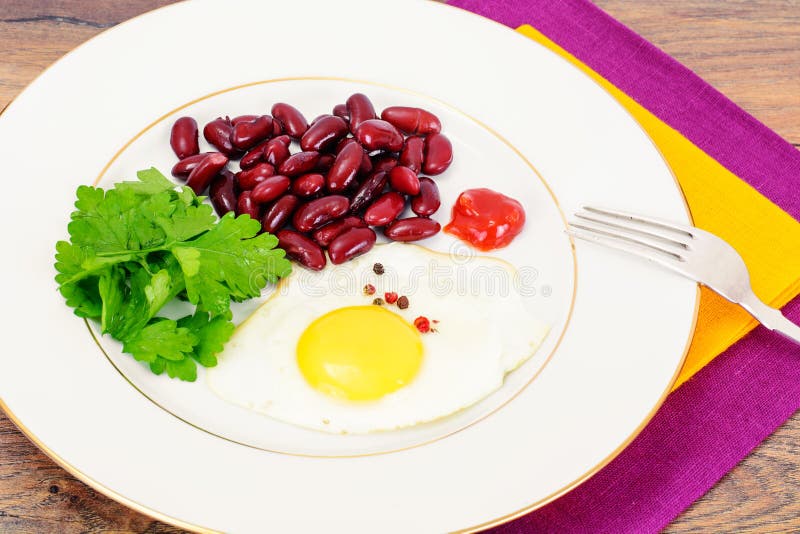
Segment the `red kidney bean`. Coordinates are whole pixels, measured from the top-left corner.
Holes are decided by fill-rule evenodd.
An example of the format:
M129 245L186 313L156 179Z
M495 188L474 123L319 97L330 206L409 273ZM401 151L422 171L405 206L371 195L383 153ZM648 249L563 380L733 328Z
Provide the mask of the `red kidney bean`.
M349 209L349 198L339 195L331 195L313 200L299 207L293 217L293 223L296 229L301 232L308 232L320 227L325 224L346 214Z
M409 168L413 171L418 174L421 172L424 159L424 138L417 136L411 136L406 139L398 160L399 164Z
M374 245L376 241L376 233L370 228L351 228L338 236L331 242L328 248L328 252L330 259L333 264L340 264L369 251Z
M371 159L366 151L362 149L363 154L360 166L358 171L358 175L365 176L372 172L373 168Z
M310 172L315 168L319 160L320 156L319 152L311 151L304 151L293 154L278 166L279 173L291 177Z
M308 128L308 122L301 112L291 105L284 103L275 103L271 110L273 117L278 120L281 124L285 133L297 139L301 138Z
M355 182L356 175L360 168L363 158L364 151L357 141L346 145L337 156L330 170L327 175L326 180L328 190L332 192L342 192Z
M452 146L448 138L444 134L435 133L425 138L423 169L424 173L431 175L438 175L445 171L450 165L453 159Z
M348 98L346 102L346 109L350 119L350 130L354 133L363 121L377 118L373 105L366 95L359 93L355 93Z
M313 174L306 174L299 177L293 182L291 187L294 194L303 197L311 197L322 191L325 184L325 179L323 175L315 173Z
M441 132L441 122L435 115L421 108L398 106L395 106L384 109L380 117L404 132L411 134L420 134L424 135Z
M272 137L277 137L285 134L283 126L280 121L274 118L273 119L273 128Z
M440 196L438 187L432 179L425 177L419 177L419 183L420 187L419 194L410 199L411 210L417 215L422 216L430 216L438 210L441 204Z
M257 115L240 115L230 120L231 124L235 126L241 122L251 122L255 120L260 116Z
M389 153L383 153L375 155L371 158L373 167L373 172L388 172L398 164L398 159Z
M275 136L273 139L283 144L288 148L291 144L292 140L291 136L290 136L286 134L282 134L282 135Z
M247 150L267 138L272 134L272 118L268 115L263 115L252 121L243 121L234 125L231 140L234 147L241 150Z
M318 162L314 170L321 173L327 173L332 166L335 160L335 156L332 154L321 154Z
M249 150L241 159L239 165L242 170L247 170L264 161L264 152L269 140L264 140Z
M199 153L198 134L198 125L194 118L190 117L181 117L175 121L172 127L170 137L170 144L177 157L181 160Z
M227 156L232 157L237 155L238 151L233 145L231 139L233 131L233 126L228 118L218 118L205 125L203 132L205 139L218 150Z
M326 264L325 254L321 248L309 238L293 230L284 229L277 233L279 243L279 247L283 249L288 257L298 262L302 265L313 270L322 270Z
M333 145L348 133L348 128L347 124L342 118L331 115L324 115L317 121L311 125L303 135L300 141L301 149L305 151L322 151Z
M410 195L417 195L420 190L420 186L419 179L413 171L407 167L398 165L391 169L389 173L389 180L390 186L398 192Z
M187 179L187 185L198 195L202 194L208 186L212 179L225 167L228 162L228 158L224 154L218 153L210 153L204 157L198 165L192 170Z
M266 211L262 219L262 231L275 234L274 233L280 229L286 224L299 203L298 197L291 194L286 194L276 200Z
M291 140L289 136L281 135L268 141L264 149L264 159L269 163L276 167L280 165L289 158L290 154L289 147Z
M394 241L417 241L434 235L440 231L441 227L439 223L435 220L421 217L412 217L410 218L398 219L387 226L384 230L385 236Z
M179 178L186 179L191 172L210 152L206 152L187 157L177 162L173 167L171 172L174 177Z
M249 169L237 173L237 182L240 189L244 191L251 190L266 179L275 175L275 169L270 163L260 163L257 165Z
M372 203L366 210L364 214L364 220L367 224L375 226L384 226L397 218L403 210L405 205L405 198L399 193L392 191L384 194Z
M339 117L349 122L349 115L345 104L337 104L333 109L332 114Z
M379 119L370 119L362 122L356 130L355 137L366 149L371 150L385 149L395 152L401 150L403 143L403 136L394 126L387 122Z
M357 139L350 137L345 137L338 142L333 152L337 155L347 146L353 143L358 143Z
M248 215L255 220L260 220L260 207L251 197L251 191L243 191L239 196L237 202L236 215Z
M209 194L211 202L217 213L221 217L227 213L232 211L236 211L237 202L236 185L236 180L234 174L230 171L226 169L222 169L213 179L210 185Z
M352 228L361 227L367 227L366 223L360 218L356 216L348 216L329 223L319 228L313 232L311 236L313 240L323 247L327 247L335 238L344 232Z
M370 203L381 194L388 180L388 176L386 172L382 171L378 171L372 173L360 186L351 201L350 206L351 211L355 212L359 211Z
M372 169L372 163L370 159L369 154L362 148L364 155L358 171L359 174L369 173ZM351 137L345 137L338 143L334 151L337 156L346 146L352 144L356 144L360 145L356 139Z
M261 204L268 203L282 195L289 189L291 182L288 177L280 175L274 175L266 178L255 186L252 190L251 197L256 203Z

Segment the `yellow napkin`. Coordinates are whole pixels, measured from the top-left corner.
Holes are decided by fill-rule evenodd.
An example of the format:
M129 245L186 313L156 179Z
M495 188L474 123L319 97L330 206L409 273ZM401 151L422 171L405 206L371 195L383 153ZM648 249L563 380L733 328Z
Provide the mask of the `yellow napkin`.
M529 25L523 25L516 30L554 51L577 66L602 86L628 110L652 138L676 176L688 203L695 225L725 239L742 255L749 269L754 290L759 297L774 306L783 306L800 292L800 224L748 184L733 174L683 136L602 77ZM697 328L684 366L676 383L675 389L758 324L748 313L707 289L702 287Z

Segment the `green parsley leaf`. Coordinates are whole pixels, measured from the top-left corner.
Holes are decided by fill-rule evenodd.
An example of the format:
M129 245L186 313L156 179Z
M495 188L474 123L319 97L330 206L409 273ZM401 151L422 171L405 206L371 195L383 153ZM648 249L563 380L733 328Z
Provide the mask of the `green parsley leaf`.
M197 376L197 367L195 361L190 358L186 358L179 361L173 361L165 360L165 365L167 373L170 378L178 378L182 380L192 382L196 380Z
M187 328L199 338L192 355L203 367L213 367L217 365L216 354L222 351L225 344L233 334L235 327L231 319L231 313L210 318L208 312L198 311L193 315L178 320L178 326Z
M155 361L149 363L149 367L154 374L160 375L166 370L168 374L171 378L178 378L185 381L192 382L196 380L197 376L197 369L195 361L189 358L178 361L171 361L157 356Z
M59 271L55 278L60 285L59 290L66 299L68 306L75 308L75 315L87 318L99 318L101 314L102 304L98 288L98 276L107 270L113 262L93 256L91 249L77 247L68 242L59 241L56 246L57 251L55 268Z
M97 278L84 278L76 282L61 286L59 290L66 300L67 305L73 308L76 315L83 318L96 319L100 318L102 311L102 300L98 290L98 282Z
M180 361L192 353L194 346L198 343L198 339L188 328L178 327L177 322L169 319L162 319L154 321L123 343L123 350L139 361L152 362L158 357L171 361Z
M79 247L91 247L97 256L129 255L134 251L149 247L156 246L164 241L165 235L146 217L140 211L141 198L129 191L125 192L115 189L105 192L102 200L98 201L98 190L101 194L103 189L84 187L78 188L78 201L76 205L79 209L72 214L72 220L68 226L72 244ZM144 243L140 235L146 238Z
M260 229L260 223L246 216L235 218L232 213L227 213L214 228L196 239L176 245L172 250L183 271L189 301L214 315L225 314L229 309L230 299L241 300L258 296L267 282L275 282L277 278L288 275L291 270L290 262L285 257L284 251L276 248L278 241L276 237L270 234L257 235Z
M124 181L115 185L115 189L122 191L128 191L138 195L147 196L157 194L162 192L174 190L176 185L159 171L153 167L149 169L141 170L137 172L138 181Z
M125 283L125 272L119 267L111 267L100 277L98 285L98 291L102 301L101 326L101 332L105 333L110 331L111 328L116 328L113 324L118 316L122 307L128 290Z

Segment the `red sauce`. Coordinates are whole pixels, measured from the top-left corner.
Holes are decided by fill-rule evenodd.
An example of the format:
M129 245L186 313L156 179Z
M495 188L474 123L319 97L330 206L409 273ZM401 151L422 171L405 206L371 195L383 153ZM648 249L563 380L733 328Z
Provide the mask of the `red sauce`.
M517 201L502 194L486 188L469 189L461 193L452 209L452 220L444 227L444 231L469 243L476 248L485 251L505 247L521 232L525 222L525 213L521 204Z

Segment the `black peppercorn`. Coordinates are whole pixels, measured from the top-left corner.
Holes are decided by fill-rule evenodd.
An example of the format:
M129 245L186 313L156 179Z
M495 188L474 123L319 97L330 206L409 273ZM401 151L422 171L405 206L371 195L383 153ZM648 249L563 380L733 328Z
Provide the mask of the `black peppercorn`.
M409 300L407 296L403 295L397 300L397 305L400 309L404 309L408 308L409 304Z

